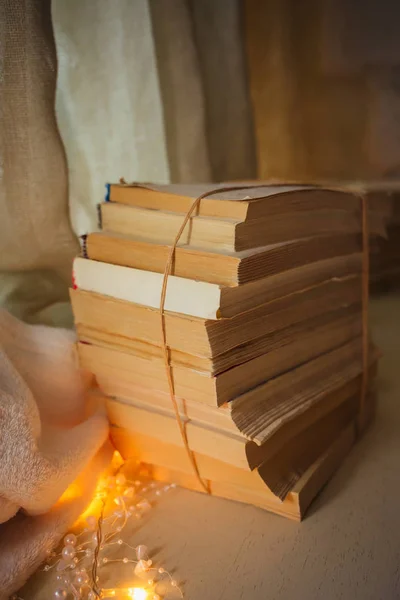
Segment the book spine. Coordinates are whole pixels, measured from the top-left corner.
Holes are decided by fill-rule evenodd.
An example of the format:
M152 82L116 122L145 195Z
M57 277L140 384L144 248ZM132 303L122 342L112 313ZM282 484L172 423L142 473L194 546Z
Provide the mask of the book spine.
M81 250L83 258L88 258L87 245L87 234L80 236L80 240Z
M105 195L105 202L109 202L110 200L110 194L111 184L107 183L105 185L106 190Z
M98 228L101 229L102 229L102 217L101 208L101 204L97 204L97 210L98 224Z

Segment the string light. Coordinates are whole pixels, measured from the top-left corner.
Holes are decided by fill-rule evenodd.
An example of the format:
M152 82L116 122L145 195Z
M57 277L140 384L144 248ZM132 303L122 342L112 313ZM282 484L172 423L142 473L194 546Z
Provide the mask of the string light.
M68 533L64 538L61 552L48 552L48 563L42 568L45 572L54 571L56 580L55 599L76 600L159 600L173 596L183 598L183 594L176 582L164 567L154 565L148 553L148 548L143 544L134 547L125 542L121 534L130 520L138 520L151 509L151 501L142 495L145 491L156 496L175 487L174 485L159 485L153 482L149 485L137 479L130 481L120 470L124 463L117 452L113 459L114 474L100 481L89 509L78 520L84 528L78 533ZM101 585L101 573L103 568L116 563L122 564L133 574L131 587L103 589ZM123 551L123 558L114 558L110 551L114 546ZM160 596L160 586L164 590Z
M143 588L136 587L134 588L120 589L116 591L115 589L107 590L103 590L103 594L102 599L105 600L150 600L148 592ZM158 595L153 596L154 599L156 597L160 598Z
M142 588L133 588L135 589L131 590L131 596L132 600L146 600L146 599L148 596L147 592Z

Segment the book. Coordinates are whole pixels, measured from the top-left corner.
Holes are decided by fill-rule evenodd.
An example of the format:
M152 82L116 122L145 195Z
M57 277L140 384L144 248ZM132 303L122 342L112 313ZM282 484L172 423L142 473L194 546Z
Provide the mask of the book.
M308 410L300 414L294 419L282 424L278 435L271 436L261 447L258 443L246 439L245 450L248 467L253 470L262 464L266 457L271 456L279 452L288 441L305 430L352 397L359 399L359 394L361 383L361 374L326 394L323 401L314 405L312 410ZM112 421L123 428L124 424L120 416L126 413L132 415L135 410L148 416L149 411L153 414L169 417L175 423L175 414L169 394L131 384L127 386L123 381L112 379L102 387L103 393L107 393L107 406L109 415ZM208 430L233 433L236 440L238 435L238 429L232 419L230 405L226 404L219 408L207 406L193 400L176 398L179 413L185 424L192 422ZM377 371L377 361L371 364L368 374L372 390ZM164 425L170 426L171 421L164 421ZM241 448L243 444L243 437L239 441ZM155 434L155 430L150 428L149 432Z
M283 502L264 486L261 490L255 489L250 485L248 477L242 484L244 471L234 470L220 460L202 456L195 452L195 459L202 464L203 471L208 475L207 480L212 496L219 497L253 505L296 521L301 521L305 516L307 510L314 498L327 482L340 465L352 447L355 441L355 427L351 425L342 432L331 446L311 465L289 493ZM174 448L173 460L178 466L174 468L158 466L154 461L142 464L142 473L158 481L167 482L172 482L191 490L204 493L204 490L188 465L188 461L184 449ZM140 457L145 458L142 453L138 454L136 450L141 449L141 438L135 443L136 438L125 430L118 428L111 428L111 434L112 438L124 457L135 459L131 461L136 465ZM171 445L165 445L157 456L170 454ZM252 483L260 480L257 472L247 473ZM228 483L220 479L221 473L226 473L229 478Z
M171 348L168 349L171 366L186 367L213 375L218 374L258 358L262 359L267 352L269 361L279 353L279 357L286 365L291 356L299 352L302 356L309 351L317 353L320 341L324 344L323 337L328 337L334 346L339 339L345 341L353 335L358 335L361 331L361 318L359 312L359 306L357 304L308 318L291 326L283 328L240 345L224 353L211 357L195 355ZM159 346L142 340L128 338L81 323L77 323L76 329L81 342L134 354L146 358L154 357L160 359L164 359L163 349ZM91 305L90 296L83 294L84 302L89 296L88 309ZM264 364L258 363L263 368Z
M305 285L335 276L344 276L361 269L360 241L354 235L319 236L272 245L252 251L235 253L207 251L185 245L176 248L171 275L231 287L258 281L258 286L254 285L252 290L263 289L262 279L266 288L266 277L276 276L274 280L269 280L268 285L277 285L281 282L302 281ZM170 249L168 245L148 242L130 236L100 231L83 237L83 257L102 262L160 273L164 272Z
M221 406L227 402L227 396L233 420L239 431L248 437L261 443L287 420L308 409L310 403L317 403L327 390L339 387L342 382L358 376L361 372L360 341L356 338L340 347L334 349L303 364L296 364L293 369L270 378L262 373L255 376L259 382L252 387L243 382L238 384L236 390L228 393L217 392L214 379L204 378L208 383L201 388L196 388L197 379L189 369L173 370L175 392L178 397L185 398L210 406ZM118 389L123 385L126 391L124 395L129 396L130 385L145 387L166 393L168 389L167 379L151 377L147 371L143 361L137 361L135 356L112 350L80 343L78 349L81 367L94 375L99 386L107 395L114 396L118 394L113 382L118 381ZM332 374L329 369L329 365L337 371Z
M214 305L212 311L216 316L229 318L276 299L293 294L326 282L341 280L349 276L361 274L361 254L353 254L330 260L322 260L275 274L250 283L233 287L219 286L219 296L220 300L218 306ZM74 277L76 287L90 291L98 291L106 295L115 295L113 290L114 280L107 281L101 280L102 276L112 273L117 285L121 279L124 298L129 302L132 298L136 301L141 298L145 302L149 301L149 293L132 290L132 286L128 287L124 280L124 274L130 277L129 284L141 277L146 281L146 276L140 273L115 269L105 270L98 261L84 263L82 259L76 259L74 266ZM154 274L149 276L156 290L152 290L151 304L158 309L160 302L160 293L163 275L159 274ZM186 285L187 278L178 277L179 289L188 292L192 289L192 284ZM215 284L204 288L211 293L215 293L217 288ZM194 310L188 309L191 315ZM86 278L88 271L90 276ZM175 300L177 294L173 294ZM196 290L201 289L198 285Z
M336 309L355 305L361 303L361 279L357 277L350 277L339 280L327 282L277 299L237 315L231 318L209 319L202 319L168 311L165 315L166 338L168 347L199 356L212 357L231 351L235 352L237 347L284 328L306 320L311 314L315 317ZM118 301L111 297L93 293L89 295L81 290L75 290L71 295L76 324L84 323L95 329L109 332L125 338L127 345L130 338L161 346L162 340L159 310L126 301ZM80 280L81 285L100 291L117 291L110 283L99 280L94 287ZM180 298L176 297L176 303L180 303Z
M134 383L111 379L101 388L109 390L107 404L111 409L113 402L121 403L138 409L145 410L150 409L175 419L176 418L174 409L169 393L138 385L137 382ZM179 397L175 397L179 413L181 417L185 422L189 420L205 426L211 426L221 431L226 431L238 435L238 430L231 417L228 404L220 407L206 405L191 399L184 399Z
M116 298L154 308L158 308L160 304L163 276L157 273L99 262L81 258L76 258L73 266L74 280L77 287L84 290L112 296ZM168 281L168 286L165 304L165 309L171 311L198 317L214 319L218 317L218 313L221 300L221 294L219 285L171 276Z
M329 447L338 436L343 428L355 422L358 406L358 398L353 396L340 404L334 409L301 431L296 433L274 449L272 443L261 447L257 469L263 483L271 492L282 500L315 460ZM122 428L131 433L132 439L150 437L152 441L148 444L147 455L140 457L144 461L175 469L168 456L159 452L160 445L168 444L177 448L182 448L182 441L174 420L153 411L129 407L116 401L111 401L106 404L112 426ZM250 469L245 451L246 441L238 436L203 426L194 422L188 422L186 426L190 447L195 453L212 458L219 457L226 465L249 474ZM226 481L226 475L221 474L220 480ZM144 447L141 443L140 448L143 453ZM206 479L208 474L202 473ZM259 485L261 491L264 486Z
M236 365L215 375L209 372L183 364L176 365L172 360L172 371L176 394L181 397L220 406L265 381L306 362L361 335L361 318L354 312L341 318L327 321L319 327L303 330L302 335L294 339L291 338L291 331L287 332L287 336L282 335L272 338L270 347L261 355ZM122 372L117 376L120 381L124 381L124 372L129 370L129 381L154 390L168 391L165 363L160 348L160 355L134 352L126 352L121 348L104 343L91 343L84 335L78 345L78 352L81 364L90 371L98 373L100 369L103 377L111 368ZM190 362L190 354L186 361Z
M191 217L182 232L178 245L188 245L200 248L236 252L243 251L281 242L295 240L309 237L311 231L315 235L350 234L361 234L362 222L359 209L352 212L348 210L320 210L292 213L282 213L262 219L248 220L244 222L233 219L211 218L200 216ZM140 208L110 202L106 202L100 205L100 214L101 226L104 231L134 236L139 239L157 243L172 244L185 218L185 214ZM371 234L385 236L385 221L376 213L369 213L369 230Z
M280 429L282 425L318 404L328 392L340 388L343 383L353 379L362 373L362 359L361 338L351 341L339 348L333 350L257 387L248 391L232 401L230 405L232 418L241 433L253 441L262 444ZM377 360L377 351L372 347L369 352L369 362Z
M264 187L248 188L250 184L259 185L264 182L238 182L227 184L178 184L158 185L146 183L136 185L116 184L107 184L106 201L113 202L133 207L139 207L154 210L163 210L186 214L197 197L214 189L229 186L243 186L242 189L215 193L211 196L202 199L196 212L198 216L234 219L244 221L264 218L284 212L289 213L306 212L316 210L348 210L353 212L360 209L360 200L352 191L360 193L360 185L353 185L348 192L331 190L311 185L270 184L266 181ZM370 211L387 214L388 208L384 198L372 196L369 206Z

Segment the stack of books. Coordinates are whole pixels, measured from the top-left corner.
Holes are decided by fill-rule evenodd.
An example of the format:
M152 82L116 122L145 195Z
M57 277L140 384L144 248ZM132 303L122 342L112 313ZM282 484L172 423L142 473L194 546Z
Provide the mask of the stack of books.
M201 200L177 244L166 293L164 318L168 356L177 404L190 450L203 483L196 477L178 425L168 383L160 305L165 266L175 237L196 197L217 186L143 186L109 185L106 200L99 208L101 231L83 237L82 254L74 262L74 289L70 291L78 338L80 365L94 377L107 402L114 442L123 455L141 461L155 479L174 482L202 492L204 481L212 494L259 506L299 520L314 497L340 463L354 442L357 429L363 371L367 371L368 385L363 411L366 418L373 412L377 352L369 339L369 368L363 368L362 283L362 225L360 199L352 194L307 186L269 186L216 193ZM385 219L379 202L371 201L368 216L370 234L385 234Z

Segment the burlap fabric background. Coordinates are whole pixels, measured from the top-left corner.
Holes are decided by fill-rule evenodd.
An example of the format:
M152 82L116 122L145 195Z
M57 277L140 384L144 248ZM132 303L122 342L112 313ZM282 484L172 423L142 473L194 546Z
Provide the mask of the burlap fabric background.
M55 118L56 55L51 23L50 0L4 0L0 5L0 33L1 45L0 60L1 78L0 151L1 162L0 195L1 216L0 221L0 272L0 291L3 303L24 318L31 319L35 313L66 300L71 260L77 249L77 243L71 229L68 216L67 177L66 160ZM51 313L43 318L52 321Z

